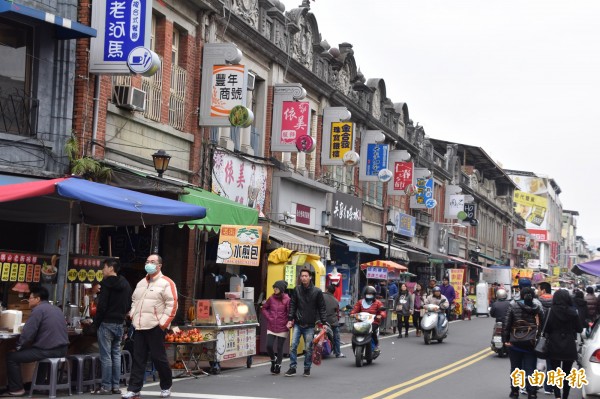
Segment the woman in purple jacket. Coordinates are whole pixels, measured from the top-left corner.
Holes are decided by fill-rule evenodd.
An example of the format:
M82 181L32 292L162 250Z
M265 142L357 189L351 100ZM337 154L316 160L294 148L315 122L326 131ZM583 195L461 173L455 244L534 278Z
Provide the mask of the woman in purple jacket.
M262 308L263 315L267 321L267 352L271 360L271 373L275 375L280 373L281 365L283 357L283 347L289 332L287 327L290 298L285 292L288 283L283 280L278 280L273 284L274 294L267 299ZM275 344L277 348L277 357L275 357L274 348Z

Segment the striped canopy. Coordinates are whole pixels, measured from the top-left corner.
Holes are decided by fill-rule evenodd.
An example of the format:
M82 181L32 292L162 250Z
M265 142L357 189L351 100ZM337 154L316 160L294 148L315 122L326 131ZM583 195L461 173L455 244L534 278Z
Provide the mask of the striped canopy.
M368 267L385 267L388 271L392 270L403 271L407 271L408 269L407 267L399 264L395 262L388 260L377 260L366 263L364 263L360 265L361 269L365 269Z

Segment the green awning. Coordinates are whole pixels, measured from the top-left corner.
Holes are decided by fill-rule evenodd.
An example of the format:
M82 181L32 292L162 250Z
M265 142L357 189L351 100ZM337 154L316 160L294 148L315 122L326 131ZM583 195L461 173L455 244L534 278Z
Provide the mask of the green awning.
M187 187L184 189L190 194L181 194L178 200L191 204L202 206L206 208L206 218L194 220L180 223L180 227L187 225L191 228L197 226L204 227L208 230L219 231L221 225L242 225L244 226L257 225L258 221L258 211L228 199L204 190Z

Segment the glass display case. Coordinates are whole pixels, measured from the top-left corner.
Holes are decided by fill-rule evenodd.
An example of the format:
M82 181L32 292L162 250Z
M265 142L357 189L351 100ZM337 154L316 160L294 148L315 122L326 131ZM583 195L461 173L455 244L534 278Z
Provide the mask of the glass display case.
M212 299L205 299L196 301L196 311L194 325L204 333L204 339L215 340L213 344L207 344L199 355L199 360L206 360L210 362L212 374L220 372L220 362L236 358L247 357L247 364L249 368L252 362L252 356L256 354L256 330L259 325L257 316L253 301L248 299L226 299L222 300Z
M197 300L196 307L196 319L194 324L200 326L214 326L218 327L237 326L244 324L254 324L258 323L258 319L256 313L253 302L248 299L235 299L215 300L208 299L204 300Z

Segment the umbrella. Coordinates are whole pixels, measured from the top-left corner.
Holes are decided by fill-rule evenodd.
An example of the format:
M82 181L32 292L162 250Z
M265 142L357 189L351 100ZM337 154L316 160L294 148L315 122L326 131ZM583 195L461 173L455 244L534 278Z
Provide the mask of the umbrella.
M587 262L578 264L572 267L571 271L577 275L588 274L595 276L600 277L600 259Z
M360 265L361 269L365 269L368 267L383 267L387 269L388 271L392 271L395 270L403 272L408 270L408 268L395 262L387 260L377 260L365 263L364 263Z
M120 226L149 225L164 224L204 218L207 210L203 207L107 185L76 178L60 178L56 179L0 186L0 220L39 223L59 223Z
M90 225L110 225L114 226L133 225L151 225L171 223L204 218L207 210L203 207L94 182L72 177L0 186L0 220L35 223L45 223L68 224L66 262L68 266L72 224L83 223ZM65 301L66 283L63 289L63 303Z

